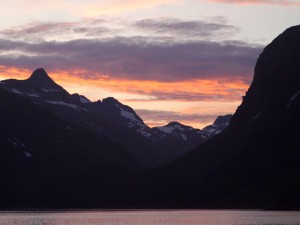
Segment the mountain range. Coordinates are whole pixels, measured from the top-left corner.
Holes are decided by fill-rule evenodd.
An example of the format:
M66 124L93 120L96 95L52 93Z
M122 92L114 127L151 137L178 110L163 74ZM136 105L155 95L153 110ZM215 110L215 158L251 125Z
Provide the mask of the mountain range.
M255 66L253 82L233 116L219 117L212 125L200 130L174 122L162 127L149 128L131 108L122 104L113 98L106 98L101 101L93 102L78 94L70 94L51 79L43 69L36 69L28 80L5 80L0 83L0 116L1 176L0 195L2 208L129 208L241 208L264 209L300 209L300 165L300 41L300 26L295 26L286 30L271 42L260 55Z
M231 117L229 115L223 125L219 124L213 124L217 132L210 132L214 129L202 130L193 128L176 122L172 122L164 126L151 128L145 124L132 108L121 103L112 97L105 98L101 101L92 102L84 96L77 94L69 94L65 89L54 82L48 75L44 69L38 68L27 80L19 80L11 79L5 80L0 83L1 87L8 91L22 96L29 99L54 113L62 119L78 125L87 129L98 135L107 137L127 149L144 164L148 166L157 166L173 160L184 154L193 148L211 138L214 134L226 128L225 123L228 124Z

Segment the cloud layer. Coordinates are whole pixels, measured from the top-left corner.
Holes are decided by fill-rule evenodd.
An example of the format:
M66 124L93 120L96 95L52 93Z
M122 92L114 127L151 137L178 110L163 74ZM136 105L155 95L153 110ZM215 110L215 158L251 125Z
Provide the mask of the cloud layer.
M60 42L53 41L49 42L32 43L21 41L11 41L0 38L0 65L29 69L33 69L37 67L42 66L52 71L66 70L73 71L84 71L81 73L76 73L79 77L90 79L98 79L104 76L111 79L152 80L164 82L204 79L217 79L221 78L232 79L241 79L248 83L251 80L253 67L261 48L247 45L243 43L222 43L202 41L197 41L182 43L148 43L144 38L125 38L118 37L109 39L85 39Z
M208 0L212 2L222 3L245 4L268 4L283 5L300 6L300 2L297 0Z
M261 46L253 45L238 41L217 41L215 37L224 36L230 37L230 33L240 32L238 28L227 24L226 19L222 17L214 18L206 21L200 20L181 20L173 18L146 19L135 21L124 21L103 17L97 18L84 19L78 22L64 22L32 23L6 29L1 32L0 47L0 65L4 68L16 68L29 71L39 67L44 67L52 74L59 74L71 80L79 79L83 82L97 83L99 87L121 92L127 92L143 96L145 101L224 101L239 100L252 80L254 64L258 55L261 50ZM60 40L51 40L51 37L55 37ZM139 99L126 99L130 101L140 100Z
M162 124L166 125L168 123L172 121L178 121L185 124L189 124L198 123L205 124L210 123L215 120L217 116L216 115L212 115L192 114L185 114L172 111L149 110L148 110L136 110L137 113L142 117L144 121L152 127L157 126L161 126Z

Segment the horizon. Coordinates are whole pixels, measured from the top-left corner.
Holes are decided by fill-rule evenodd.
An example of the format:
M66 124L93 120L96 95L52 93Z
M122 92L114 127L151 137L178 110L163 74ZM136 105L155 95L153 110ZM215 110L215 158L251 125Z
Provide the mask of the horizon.
M3 18L0 28L0 80L9 78L20 79L27 79L35 68L43 67L52 79L71 93L79 93L94 101L112 96L124 104L133 108L149 127L165 125L173 120L197 128L201 128L212 123L218 115L233 114L242 101L242 97L252 82L255 63L264 46L289 27L297 24L300 5L299 1L289 0L276 1L201 0L183 1L179 0L157 1L134 1L130 0L105 2L101 1L54 1L47 3L36 0L15 0L3 2L0 11Z
M29 79L35 71L39 69L43 69L47 74L50 78L52 80L57 84L64 88L68 93L72 95L73 94L78 94L85 97L92 102L101 101L101 103L104 99L111 98L111 97L115 99L121 103L124 104L113 96L107 96L101 99L98 99L92 100L86 96L81 93L75 92L70 92L67 90L66 90L64 86L58 83L48 74L46 69L42 68L36 68L33 72L32 70L32 74L27 77L20 79L12 78L8 78L8 79L25 80ZM177 122L181 123L175 119L177 118L173 118L176 120L167 121L165 124L160 124L156 126L150 126L150 125L146 123L150 128L158 127L163 126L165 126L169 124L170 123ZM234 114L226 114L222 115L217 115L213 122L220 116L232 115ZM138 116L140 116L142 120L143 118L139 115L139 111L141 110L135 110ZM1 79L1 75L0 78L0 82L2 82L6 80L6 79ZM182 122L182 125L189 126L193 127L191 125L183 124ZM194 127L192 128L199 129L203 129L204 127L202 128ZM206 125L210 125L213 123L209 123ZM129 107L131 106L129 105L128 105Z

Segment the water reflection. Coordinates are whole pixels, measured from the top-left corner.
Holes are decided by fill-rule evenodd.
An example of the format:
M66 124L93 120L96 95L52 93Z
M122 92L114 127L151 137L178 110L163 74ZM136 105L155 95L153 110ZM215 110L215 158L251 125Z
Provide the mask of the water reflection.
M4 212L0 213L0 225L94 225L98 224L105 225L300 225L300 212L278 212L256 211L198 211L193 211L114 211L80 212L60 212L56 213L52 212Z

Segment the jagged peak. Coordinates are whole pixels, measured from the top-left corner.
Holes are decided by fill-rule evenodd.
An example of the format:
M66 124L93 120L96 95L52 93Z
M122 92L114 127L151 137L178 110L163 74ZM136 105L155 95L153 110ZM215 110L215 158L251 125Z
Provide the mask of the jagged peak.
M39 80L37 81L45 80L49 80L53 82L53 81L49 76L45 70L44 68L37 68L37 69L33 71L32 75L30 76L29 80Z
M36 87L44 88L46 91L49 90L65 91L64 89L53 81L47 73L45 69L43 68L39 68L35 70L34 70L32 74L27 80L27 82Z
M186 126L176 121L171 121L173 122L170 122L166 125L164 125L168 127L173 126L177 126L184 127Z
M183 131L189 131L196 130L193 127L184 125L176 121L171 121L173 122L169 122L167 125L155 127L153 127L165 133L173 133L174 131L178 132L178 131L182 132Z
M106 105L110 105L117 106L115 107L121 108L127 111L135 111L130 107L128 106L123 104L113 97L107 97L108 98L104 98L102 101L103 104Z
M113 97L109 97L105 98L101 101L104 103L116 103L121 104L118 100Z
M91 103L91 102L88 98L83 95L81 95L77 93L73 93L72 95L71 93L71 96L82 103Z

